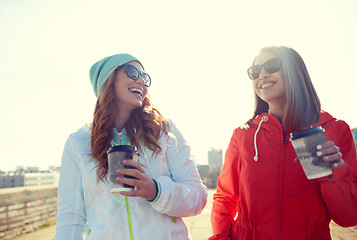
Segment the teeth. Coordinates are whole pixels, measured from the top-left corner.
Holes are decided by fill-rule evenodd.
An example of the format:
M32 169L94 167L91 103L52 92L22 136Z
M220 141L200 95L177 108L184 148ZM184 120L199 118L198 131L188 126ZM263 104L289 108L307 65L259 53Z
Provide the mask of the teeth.
M261 87L261 89L263 89L272 85L271 81L270 83L263 84Z
M129 91L130 91L137 94L142 95L143 93L143 91L139 89L135 88L130 88Z

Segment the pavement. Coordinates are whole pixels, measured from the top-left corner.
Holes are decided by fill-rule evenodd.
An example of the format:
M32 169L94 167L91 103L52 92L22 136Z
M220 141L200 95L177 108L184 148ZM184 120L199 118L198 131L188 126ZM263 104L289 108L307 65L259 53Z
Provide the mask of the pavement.
M207 204L201 214L193 217L183 218L190 231L193 240L207 240L212 234L212 230L210 222L210 214L212 206L212 198L215 190L209 190ZM348 228L343 228L339 226L332 222L330 225L332 240L357 240L357 226ZM24 234L14 239L18 240L54 240L55 232L55 224L47 227L40 229L30 233Z

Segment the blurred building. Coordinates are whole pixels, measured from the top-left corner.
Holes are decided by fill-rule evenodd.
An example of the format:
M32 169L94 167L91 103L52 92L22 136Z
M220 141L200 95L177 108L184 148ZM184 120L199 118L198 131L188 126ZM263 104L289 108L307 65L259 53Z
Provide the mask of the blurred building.
M217 181L221 171L223 165L222 156L222 150L220 150L212 148L212 149L208 151L208 165L200 165L198 166L198 170L203 181L205 185L209 188L213 189L217 187Z
M220 150L212 148L209 152L208 150L208 163L210 170L218 170L220 171L223 165L222 158L222 150Z
M24 186L24 175L21 173L15 172L17 173L12 172L10 173L2 173L0 176L0 188L7 188Z
M40 172L40 171L39 167L26 167L25 172L30 173L36 173Z
M202 179L207 178L209 175L209 166L207 165L197 165L197 169Z
M59 176L59 172L40 172L38 173L25 173L24 176L24 186L31 186L50 185L58 185Z
M59 167L50 167L50 169L46 171L41 171L36 167L30 167L25 170L21 167L18 167L16 171L14 172L0 173L0 188L7 188L27 186L31 186L52 185L58 185L59 177Z

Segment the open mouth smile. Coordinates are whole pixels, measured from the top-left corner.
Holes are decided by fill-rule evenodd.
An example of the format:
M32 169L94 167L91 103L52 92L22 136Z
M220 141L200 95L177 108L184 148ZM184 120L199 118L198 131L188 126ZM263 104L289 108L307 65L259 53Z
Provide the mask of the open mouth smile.
M273 85L275 83L271 82L267 82L269 83L265 83L259 87L261 88L259 89L264 90L266 88L267 88Z
M143 96L143 91L141 89L135 88L129 88L129 91L141 97Z

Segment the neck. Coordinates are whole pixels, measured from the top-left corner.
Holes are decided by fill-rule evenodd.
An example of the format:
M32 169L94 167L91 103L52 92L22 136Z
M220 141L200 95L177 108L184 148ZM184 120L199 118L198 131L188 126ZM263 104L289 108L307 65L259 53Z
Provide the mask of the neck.
M273 105L269 105L269 112L273 115L278 118L281 123L282 121L282 119L284 115L284 106L280 105L281 106Z
M131 113L125 113L118 111L115 117L114 123L114 127L116 128L118 132L121 132L123 129L126 123L129 119L131 115Z

